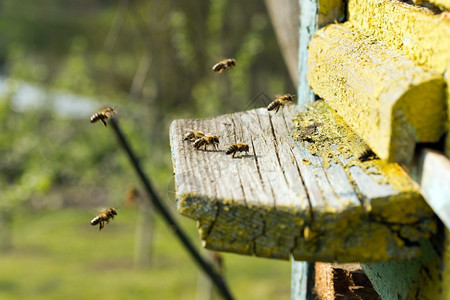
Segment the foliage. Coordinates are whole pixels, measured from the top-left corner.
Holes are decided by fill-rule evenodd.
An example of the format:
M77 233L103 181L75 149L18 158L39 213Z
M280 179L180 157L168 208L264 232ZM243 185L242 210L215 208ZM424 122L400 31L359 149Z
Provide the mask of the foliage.
M39 214L22 214L14 223L13 237L17 242L13 252L0 256L0 264L2 268L0 275L0 299L7 299L146 299L195 299L198 273L193 262L164 225L157 219L156 226L158 230L154 239L150 270L133 270L133 232L137 212L127 209L121 209L117 217L100 232L88 223L95 212L90 213L84 210L70 208L60 211L46 212ZM226 280L237 299L287 299L289 294L289 280L290 266L288 262L278 261L227 254L223 254ZM193 239L197 235L194 223L190 220L182 218L183 227L189 228L189 234Z
M117 105L122 121L158 186L164 190L171 177L170 153L167 134L170 121L176 118L210 116L248 108L259 93L276 94L292 91L263 3L259 1L231 2L223 0L181 1L120 1L116 7L107 1L66 1L46 0L37 4L34 0L10 1L2 2L0 25L0 56L8 78L40 83L43 89L57 89L98 99L99 106ZM97 126L92 126L85 120L64 118L51 110L48 98L34 109L23 111L14 111L14 88L1 104L0 130L7 133L0 140L1 155L7 158L0 167L5 170L0 183L9 204L37 198L36 203L45 203L45 199L61 204L78 203L97 205L113 194L118 202L125 188L114 184L131 177L126 161L118 152L110 133ZM238 64L235 68L223 74L214 74L209 68L222 57L236 57Z

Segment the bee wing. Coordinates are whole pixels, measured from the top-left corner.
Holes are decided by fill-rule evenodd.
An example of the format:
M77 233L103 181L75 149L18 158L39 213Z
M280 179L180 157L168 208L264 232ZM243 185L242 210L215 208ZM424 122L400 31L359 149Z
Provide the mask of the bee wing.
M110 109L109 111L108 109L105 113L105 115L109 118L110 118L114 117L117 113L118 112L114 109Z

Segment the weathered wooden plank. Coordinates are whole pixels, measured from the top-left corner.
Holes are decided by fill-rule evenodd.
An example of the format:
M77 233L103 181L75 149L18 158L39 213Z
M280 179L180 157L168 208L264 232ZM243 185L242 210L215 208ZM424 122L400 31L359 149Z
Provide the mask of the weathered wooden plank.
M425 142L437 142L442 135L445 127L445 86L441 74L418 66L403 55L366 36L347 23L338 25L330 25L318 31L310 43L308 64L309 68L308 80L315 93L324 98L365 141L380 158L393 162L409 163L413 156L416 141Z
M364 147L363 143L323 101L312 103L308 108L300 106L286 107L272 118L264 108L207 119L189 120L175 120L171 126L171 141L179 210L182 214L197 220L202 244L208 249L274 258L287 259L292 252L294 259L330 261L381 261L411 258L418 255L417 241L430 235L434 228L433 214L422 198L416 186L398 165L375 161L360 162L355 158ZM220 150L197 150L182 138L188 129L201 130L206 133L218 135L221 139ZM244 142L250 145L250 155L238 155L234 159L224 154L226 147L234 142ZM304 140L298 136L312 120L324 124L319 126ZM379 250L371 252L365 250L368 245Z
M381 41L392 49L398 50L420 65L436 70L442 74L445 70L450 59L450 18L450 13L447 11L437 14L425 7L420 7L408 4L404 2L395 0L350 0L348 4L349 21L359 27L364 29L368 35L377 40Z

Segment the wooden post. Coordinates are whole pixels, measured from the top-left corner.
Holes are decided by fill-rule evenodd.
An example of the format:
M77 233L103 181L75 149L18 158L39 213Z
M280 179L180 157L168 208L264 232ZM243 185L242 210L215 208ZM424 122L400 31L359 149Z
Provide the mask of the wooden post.
M308 70L307 61L308 45L313 35L319 27L319 0L299 0L300 10L299 30L298 69L298 86L297 97L299 105L310 103L315 100L315 96L309 86L307 79ZM310 299L312 295L313 277L314 263L301 262L295 261L292 257L291 284L291 300ZM331 19L338 20L341 15L342 9L342 1L338 0L328 1L330 4L326 11L322 10L324 16L329 15L330 17L320 18L325 23L330 21ZM338 9L333 8L338 7Z

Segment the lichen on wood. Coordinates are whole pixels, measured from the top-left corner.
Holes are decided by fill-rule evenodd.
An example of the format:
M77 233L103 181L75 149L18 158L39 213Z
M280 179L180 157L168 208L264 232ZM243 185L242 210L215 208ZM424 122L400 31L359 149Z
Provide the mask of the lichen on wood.
M375 1L357 0L349 0L348 5L349 21L364 30L373 38L380 41L385 45L406 55L412 60L422 66L436 70L442 74L445 70L450 57L450 12L447 10L439 14L425 7L421 7L410 5L401 1L393 0L379 0Z
M298 260L329 261L358 261L369 262L408 259L419 255L418 241L429 236L435 229L433 214L422 198L416 186L398 165L373 160L357 162L357 152L364 148L364 144L322 100L307 107L290 105L273 116L264 108L207 119L175 120L171 126L171 142L179 212L196 220L203 246L209 249L271 258L288 259L291 254ZM208 134L217 134L220 138L219 150L198 150L182 138L188 129L200 130ZM250 144L250 155L242 154L232 158L224 153L227 146L237 142ZM302 140L295 140L299 127L306 127L313 122L321 123ZM378 251L367 251L369 247Z
M361 136L379 157L391 162L409 163L412 158L416 142L437 142L444 132L445 124L445 85L441 74L418 66L401 53L390 49L380 42L360 31L349 23L335 25L330 25L318 31L309 46L308 68L309 66L308 81L314 92L327 101L356 133Z

